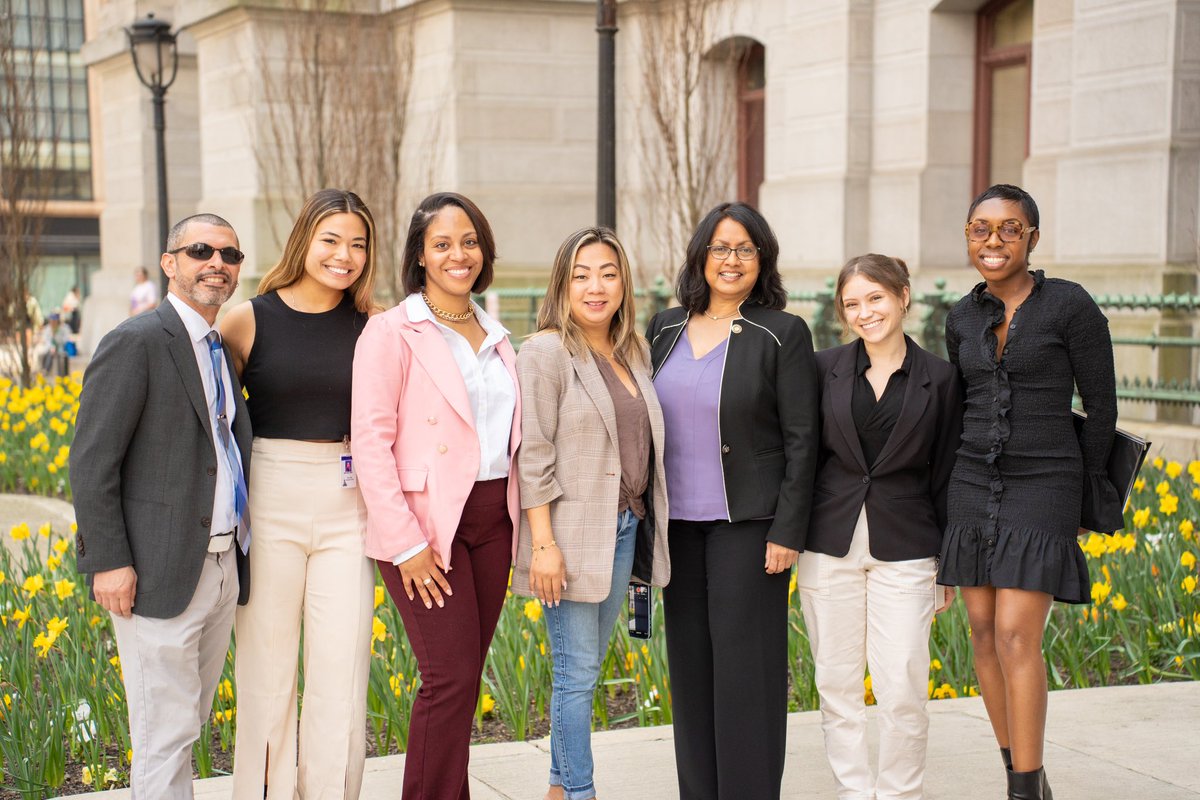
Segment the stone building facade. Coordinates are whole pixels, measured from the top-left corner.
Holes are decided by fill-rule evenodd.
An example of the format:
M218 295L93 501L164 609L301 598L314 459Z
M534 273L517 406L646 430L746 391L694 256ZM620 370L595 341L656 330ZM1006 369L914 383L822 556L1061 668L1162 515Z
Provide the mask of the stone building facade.
M706 30L701 48L708 74L695 114L736 113L734 128L707 152L720 154L710 198L741 196L755 201L779 233L788 286L817 287L850 256L870 250L902 256L924 289L943 277L951 290L966 290L976 278L966 265L962 226L972 193L992 180L1022 183L1043 209L1037 265L1103 292L1195 291L1200 210L1200 0L726 0ZM402 216L430 189L455 189L475 198L494 224L501 256L500 274L509 285L537 284L565 233L595 220L597 7L593 0L350 0L341 3L412 49L401 183L394 198L364 198L374 206L395 205ZM103 273L92 289L101 294L110 282L124 296L132 267L158 261L151 107L131 65L123 28L150 10L182 31L180 76L168 96L167 124L171 218L205 208L229 217L242 236L248 278L271 266L288 224L263 169L269 122L263 75L296 2L88 0L90 38L84 48L97 109L93 142L98 166ZM621 0L617 40L619 227L645 276L671 267L656 212L665 199L644 152L650 119L645 55L656 40L667 55L679 45L647 34L654 15L675 0ZM1151 330L1159 317L1129 315L1131 330ZM95 333L107 323L97 312Z

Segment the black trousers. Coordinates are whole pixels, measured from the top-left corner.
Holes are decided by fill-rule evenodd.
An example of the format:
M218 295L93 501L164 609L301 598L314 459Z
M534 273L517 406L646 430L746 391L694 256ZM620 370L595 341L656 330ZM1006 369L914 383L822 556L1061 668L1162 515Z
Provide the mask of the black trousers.
M789 572L768 576L764 569L766 539L771 520L693 522L671 519L669 545L673 576L663 593L672 700L675 751L681 800L776 800L780 795L785 749L787 698L787 615Z

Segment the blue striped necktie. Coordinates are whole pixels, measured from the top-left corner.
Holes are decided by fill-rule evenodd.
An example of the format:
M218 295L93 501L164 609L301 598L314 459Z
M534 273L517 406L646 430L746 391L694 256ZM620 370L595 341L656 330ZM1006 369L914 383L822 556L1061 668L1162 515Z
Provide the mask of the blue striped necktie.
M213 329L205 336L209 344L209 351L216 391L216 419L215 432L224 451L227 463L234 478L234 488L235 508L238 518L238 527L237 540L243 554L248 553L251 535L247 501L247 490L240 458L234 444L226 410L226 397L223 379L223 349L219 333Z

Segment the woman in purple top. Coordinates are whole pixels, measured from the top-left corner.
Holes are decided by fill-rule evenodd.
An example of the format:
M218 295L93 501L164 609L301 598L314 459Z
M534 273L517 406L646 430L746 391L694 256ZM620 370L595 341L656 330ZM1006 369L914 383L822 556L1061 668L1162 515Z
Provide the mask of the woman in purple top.
M664 413L672 580L664 592L668 653L671 671L677 769L681 798L779 798L783 766L787 699L787 611L789 571L805 543L819 440L817 378L811 336L803 320L784 311L786 296L777 267L778 243L766 220L748 204L730 203L717 206L701 221L690 242L677 285L678 306L654 316L648 328L655 387Z

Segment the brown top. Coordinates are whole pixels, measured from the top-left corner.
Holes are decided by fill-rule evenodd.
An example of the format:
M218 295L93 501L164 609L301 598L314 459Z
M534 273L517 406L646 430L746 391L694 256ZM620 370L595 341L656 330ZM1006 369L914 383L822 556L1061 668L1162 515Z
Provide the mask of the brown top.
M649 417L645 400L640 393L632 396L605 358L597 356L595 360L613 403L616 418L621 474L617 514L629 508L640 519L646 517L643 497L648 485L648 478L651 434Z

